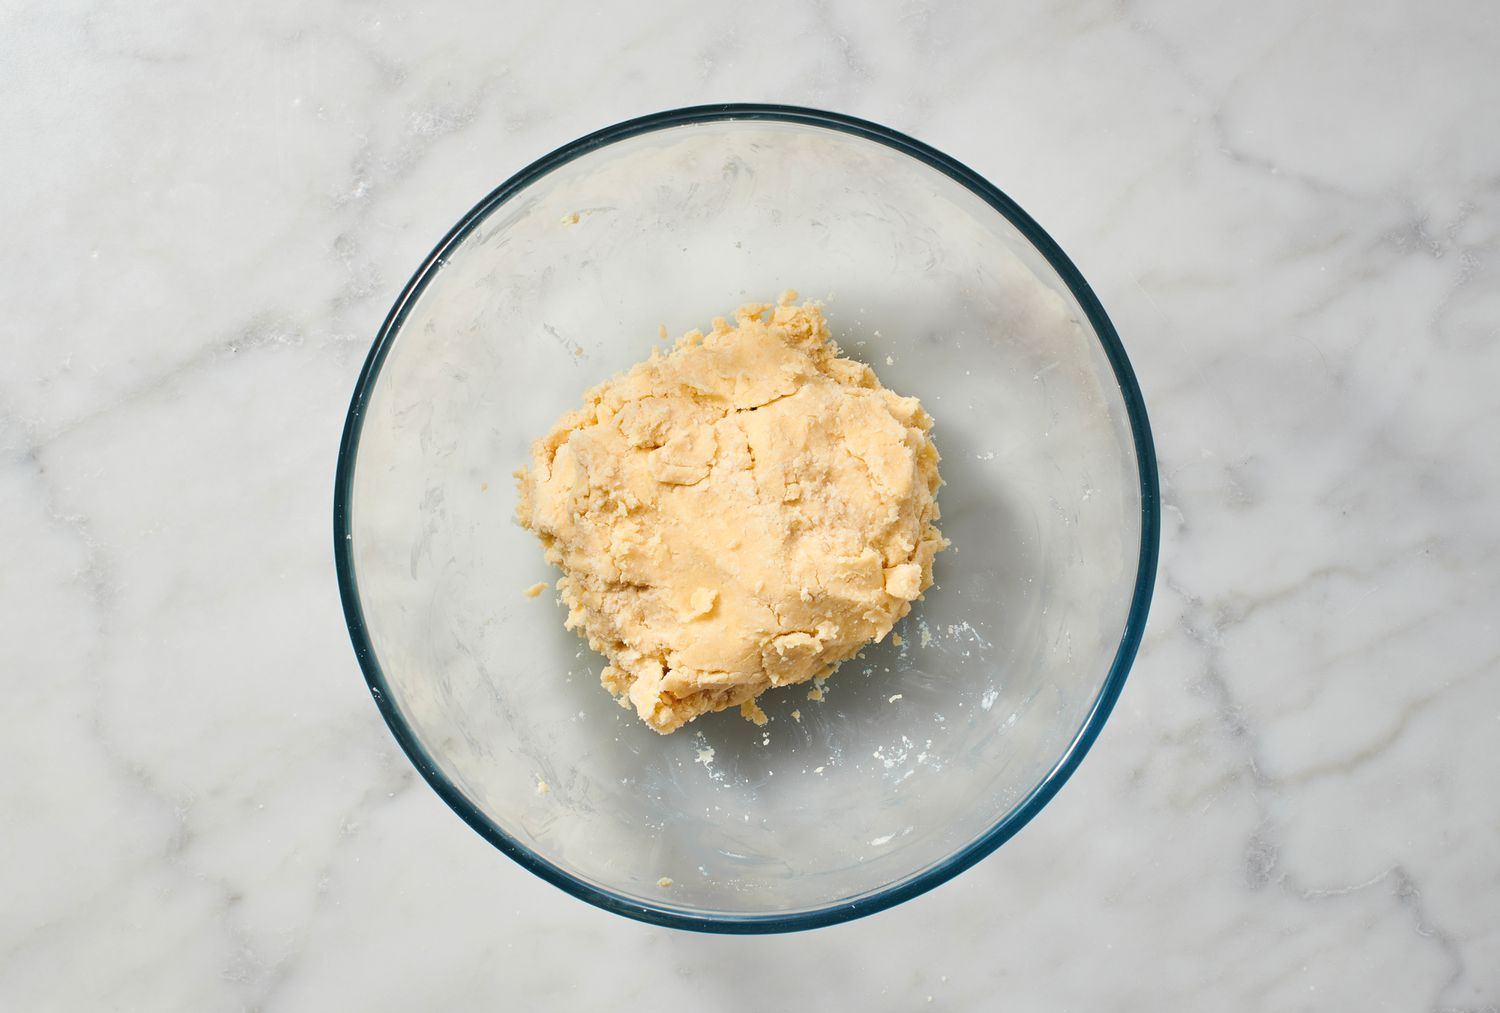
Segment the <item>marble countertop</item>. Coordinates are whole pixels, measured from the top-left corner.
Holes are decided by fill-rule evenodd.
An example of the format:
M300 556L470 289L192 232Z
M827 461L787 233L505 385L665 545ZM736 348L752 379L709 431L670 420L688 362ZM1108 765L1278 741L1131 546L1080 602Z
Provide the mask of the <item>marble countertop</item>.
M0 223L0 671L8 728L0 743L0 1009L603 1009L954 1009L1223 1009L1494 1010L1500 1006L1500 470L1495 424L1500 363L1500 134L1493 101L1500 22L1484 0L1439 5L1188 2L832 3L588 5L328 3L59 5L23 0L0 13ZM362 358L396 292L435 241L478 197L526 162L590 129L646 111L724 99L807 104L880 120L949 152L1003 187L1051 231L1095 286L1133 357L1157 433L1165 511L1161 571L1146 642L1114 716L1072 782L1020 836L951 884L855 924L786 937L730 939L648 927L592 909L530 876L465 827L411 771L366 694L341 619L329 545L332 474L340 424Z

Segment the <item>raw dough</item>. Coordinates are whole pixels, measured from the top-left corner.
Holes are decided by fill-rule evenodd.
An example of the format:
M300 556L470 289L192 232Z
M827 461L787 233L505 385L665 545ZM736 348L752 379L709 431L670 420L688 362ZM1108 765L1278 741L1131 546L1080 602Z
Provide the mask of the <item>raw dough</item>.
M556 585L569 610L567 628L580 629L608 661L602 683L655 730L668 733L703 713L738 706L751 720L766 720L753 699L768 688L823 677L869 642L881 640L932 583L932 558L947 544L936 528L939 455L929 436L933 422L917 400L887 391L867 366L838 356L818 305L794 305L788 292L777 305L745 305L736 314L737 327L715 319L711 333L689 332L665 357L659 353L585 394L583 408L566 414L532 449L532 465L518 471L520 523L540 536L548 560L565 572Z

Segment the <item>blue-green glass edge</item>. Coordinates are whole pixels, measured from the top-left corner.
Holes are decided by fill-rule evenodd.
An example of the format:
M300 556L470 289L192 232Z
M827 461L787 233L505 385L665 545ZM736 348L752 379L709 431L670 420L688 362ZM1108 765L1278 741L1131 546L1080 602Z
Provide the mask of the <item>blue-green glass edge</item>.
M915 139L875 123L835 113L794 106L729 103L675 109L628 120L584 136L531 163L487 195L449 231L414 273L383 322L358 378L342 434L336 471L333 510L336 573L346 621L358 662L378 708L401 748L432 788L470 827L524 868L567 893L603 909L644 922L680 929L736 934L790 932L836 924L881 911L933 889L986 857L1022 828L1055 796L1093 744L1116 702L1141 643L1155 581L1160 539L1159 481L1153 440L1140 387L1115 328L1080 272L1047 232L1004 193L966 166ZM596 148L630 137L682 125L738 119L779 121L827 128L859 136L902 151L959 182L1009 220L1039 250L1073 293L1103 346L1125 401L1138 464L1142 516L1141 549L1131 607L1113 664L1096 700L1065 754L1035 789L987 832L943 862L882 891L828 907L785 915L713 917L667 906L644 905L587 884L534 855L481 814L444 776L396 709L366 629L353 566L349 509L355 461L365 408L387 354L408 313L449 252L505 201L549 172Z

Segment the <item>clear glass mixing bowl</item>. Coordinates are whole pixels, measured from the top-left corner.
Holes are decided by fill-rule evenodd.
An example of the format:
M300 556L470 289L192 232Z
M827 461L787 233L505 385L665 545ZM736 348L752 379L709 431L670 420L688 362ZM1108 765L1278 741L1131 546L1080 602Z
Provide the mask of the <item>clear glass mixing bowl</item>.
M487 197L444 238L397 300L360 375L340 450L335 501L335 553L348 626L371 692L404 751L453 810L501 850L556 886L608 910L660 924L730 932L787 931L847 920L906 900L964 870L1020 829L1054 794L1088 749L1118 695L1145 622L1156 559L1159 514L1153 451L1140 394L1115 331L1081 276L1041 228L993 186L932 148L870 122L785 106L712 106L648 116L586 136L528 167ZM788 288L822 301L837 340L899 393L918 396L934 417L944 479L941 526L953 546L936 561L936 585L890 638L842 667L817 703L802 685L768 693L764 730L724 712L662 738L615 704L597 682L602 661L568 631L553 593L529 600L522 589L553 578L532 535L515 525L512 471L527 460L528 445L596 383L647 355L661 324L674 335Z

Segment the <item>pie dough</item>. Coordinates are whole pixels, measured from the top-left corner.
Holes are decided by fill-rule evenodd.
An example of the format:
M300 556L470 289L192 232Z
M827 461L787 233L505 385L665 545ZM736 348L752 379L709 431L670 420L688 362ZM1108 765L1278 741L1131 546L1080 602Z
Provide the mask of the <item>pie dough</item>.
M936 528L939 455L930 437L932 420L917 399L887 391L867 366L839 356L819 307L786 293L778 303L741 306L734 325L716 318L710 333L688 332L666 356L660 352L585 394L583 408L568 413L532 449L531 465L518 471L518 521L539 536L549 562L564 571L556 586L569 611L566 623L608 659L602 684L658 732L669 733L701 714L737 706L748 719L765 722L755 698L767 689L825 677L869 642L882 640L932 583L933 558L947 543Z

